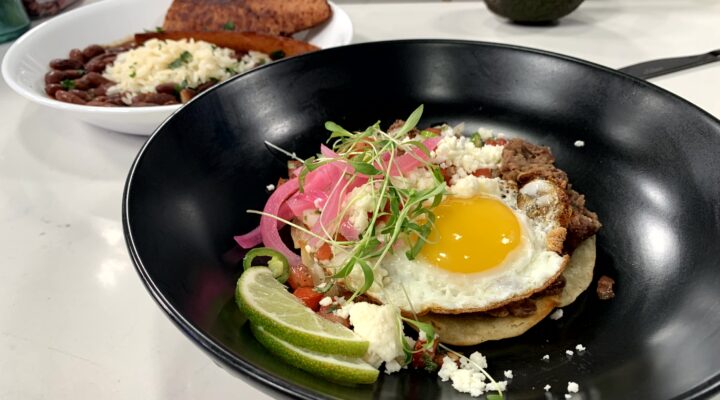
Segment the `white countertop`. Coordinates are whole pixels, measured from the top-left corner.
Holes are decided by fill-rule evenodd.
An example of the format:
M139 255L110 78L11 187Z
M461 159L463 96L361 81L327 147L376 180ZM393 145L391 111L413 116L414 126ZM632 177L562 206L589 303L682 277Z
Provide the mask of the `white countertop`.
M108 132L67 118L59 112L41 108L16 95L0 79L0 268L0 399L161 399L270 398L215 365L169 321L145 290L130 261L123 238L120 213L123 186L128 169L145 138ZM491 15L481 2L432 2L392 4L341 4L353 20L356 42L406 38L457 38L510 43L544 49L580 57L615 68L650 59L707 52L720 47L720 2L697 0L589 0L558 26L547 28L513 26ZM696 104L720 118L720 62L652 80L657 84ZM9 45L0 45L1 58Z

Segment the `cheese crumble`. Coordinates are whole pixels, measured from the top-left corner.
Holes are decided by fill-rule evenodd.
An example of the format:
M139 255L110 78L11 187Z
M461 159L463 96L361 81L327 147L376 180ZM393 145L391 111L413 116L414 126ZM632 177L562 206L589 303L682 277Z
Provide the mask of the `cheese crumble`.
M557 309L549 316L551 320L558 320L563 317L564 312L563 311L562 309Z
M386 373L398 371L401 367L398 361L404 359L403 347L400 340L402 331L398 308L390 305L377 305L364 302L352 304L349 308L349 319L356 334L369 342L369 347L364 359L370 364L377 368L385 362Z
M444 356L442 366L437 375L443 382L451 380L453 388L462 393L467 393L474 397L482 396L485 392L505 391L507 386L507 381L500 381L495 383L489 382L485 383L486 377L481 370L487 368L487 360L480 352L474 352L467 358L461 358L459 367L449 356ZM506 378L509 373L512 378L512 371L507 370L505 374Z
M579 390L579 386L577 383L570 381L569 383L568 381L567 392L570 393L577 393Z

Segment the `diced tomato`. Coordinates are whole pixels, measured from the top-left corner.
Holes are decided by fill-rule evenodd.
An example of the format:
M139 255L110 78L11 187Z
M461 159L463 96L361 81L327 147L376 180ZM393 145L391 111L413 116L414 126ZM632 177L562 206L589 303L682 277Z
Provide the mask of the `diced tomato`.
M326 261L332 259L333 255L333 254L331 246L327 243L325 243L319 247L315 255L316 259L320 261Z
M442 174L445 181L445 182L449 184L452 177L456 172L456 170L455 166L450 166L445 168L441 169L441 174Z
M308 267L302 264L298 264L298 265L290 267L290 272L287 283L292 289L296 289L302 287L312 287L314 283Z
M319 310L319 304L320 300L324 297L324 293L319 293L314 290L313 287L300 287L295 289L293 293L296 297L303 301L305 305L315 311Z
M332 304L327 306L320 306L320 307L317 313L324 318L334 322L339 323L349 328L350 324L348 318L344 318L337 315L332 312L340 306L336 304Z
M428 341L420 339L416 342L413 353L411 362L413 367L419 369L425 369L429 371L435 370L438 366L434 362L434 358L436 354L438 341L435 339L434 344L431 349L422 349Z
M488 168L481 168L473 172L473 175L477 177L484 177L491 178L492 176L492 170Z

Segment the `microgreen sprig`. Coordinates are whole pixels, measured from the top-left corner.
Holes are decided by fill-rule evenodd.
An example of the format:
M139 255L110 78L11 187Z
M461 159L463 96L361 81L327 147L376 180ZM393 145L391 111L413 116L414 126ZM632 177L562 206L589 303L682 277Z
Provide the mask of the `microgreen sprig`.
M302 226L301 231L344 252L347 256L342 265L336 266L330 281L347 278L357 266L363 274L363 284L356 288L351 300L368 290L375 283L374 273L385 257L396 249L399 243L409 259L415 259L427 241L435 220L433 209L439 204L446 192L446 186L438 167L429 162L430 151L421 140L411 138L407 135L416 127L421 118L423 110L422 104L411 114L400 128L387 132L381 130L379 121L362 131L352 132L331 121L325 122L325 127L330 133L328 143L338 157L328 157L320 155L302 160L303 165L298 176L299 191L304 192L308 174L329 163L342 163L348 167L342 179L345 185L338 183L333 191L339 190L346 197L351 182L361 178L369 186L374 203L367 228L358 234L358 239L353 241L336 241L339 226L349 209L346 204L331 223L312 231ZM430 171L435 179L432 187L421 190L395 185L403 176L396 162L402 154L418 159L420 167ZM299 160L294 154L266 142L271 147ZM287 224L297 229L298 224ZM424 153L425 158L418 156Z

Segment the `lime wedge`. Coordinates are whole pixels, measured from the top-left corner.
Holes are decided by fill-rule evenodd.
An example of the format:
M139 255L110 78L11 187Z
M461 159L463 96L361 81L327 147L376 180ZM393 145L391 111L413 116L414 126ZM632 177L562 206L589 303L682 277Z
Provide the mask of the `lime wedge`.
M270 333L260 325L251 323L251 330L260 343L271 352L289 364L318 376L334 382L348 384L366 384L376 382L380 371L358 358L354 358L337 355L328 355L304 349L287 342Z
M262 325L268 332L282 340L309 350L313 350L325 354L334 354L352 357L362 357L367 351L369 343L362 339L349 329L337 323L329 321L317 315L290 293L274 278L270 269L263 267L252 267L244 271L237 283L236 292L236 301L249 320L256 325Z

